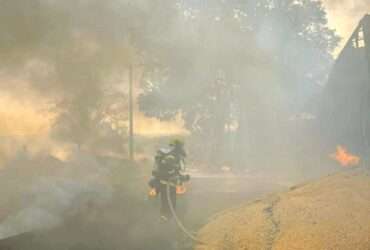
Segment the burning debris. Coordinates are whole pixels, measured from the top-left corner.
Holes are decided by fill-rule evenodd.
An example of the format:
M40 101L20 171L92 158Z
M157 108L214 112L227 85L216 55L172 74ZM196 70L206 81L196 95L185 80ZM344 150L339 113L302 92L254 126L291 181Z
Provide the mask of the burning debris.
M338 162L341 166L348 167L353 167L359 165L360 161L360 157L355 155L353 155L350 153L348 151L344 146L338 145L336 149L336 152L330 155L330 157Z

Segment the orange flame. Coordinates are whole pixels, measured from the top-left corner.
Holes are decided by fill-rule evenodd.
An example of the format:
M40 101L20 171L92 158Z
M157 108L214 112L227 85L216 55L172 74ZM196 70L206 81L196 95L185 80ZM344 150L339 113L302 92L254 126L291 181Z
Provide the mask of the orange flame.
M176 194L185 194L187 190L184 184L176 186Z
M150 189L148 194L150 198L151 197L155 197L157 194L156 190L153 188L151 189Z
M350 154L346 148L340 145L338 145L336 149L336 152L330 155L331 158L335 160L340 164L345 167L354 166L358 165L360 162L360 157L355 155Z

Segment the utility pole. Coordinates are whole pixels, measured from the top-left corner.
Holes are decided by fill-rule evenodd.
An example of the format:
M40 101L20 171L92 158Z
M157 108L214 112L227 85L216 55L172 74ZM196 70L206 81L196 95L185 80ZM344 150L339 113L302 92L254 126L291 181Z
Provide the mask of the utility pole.
M133 81L134 81L133 77L134 69L132 64L130 64L129 69L129 157L130 161L134 161L134 112L133 93Z

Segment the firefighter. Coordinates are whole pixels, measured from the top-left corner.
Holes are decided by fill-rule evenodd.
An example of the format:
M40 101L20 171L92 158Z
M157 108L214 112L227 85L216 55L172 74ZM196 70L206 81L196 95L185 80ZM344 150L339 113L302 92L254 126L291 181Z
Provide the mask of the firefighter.
M169 143L169 147L165 148L159 149L155 157L155 168L153 171L153 177L149 183L151 188L155 189L156 193L160 195L161 199L161 207L160 212L161 216L161 220L166 221L172 217L172 212L170 211L169 198L174 208L176 207L176 186L180 184L185 181L189 181L189 176L181 174L181 170L185 170L185 161L186 153L184 149L184 143L178 139L174 139ZM168 199L167 192L167 188L169 188L169 197Z

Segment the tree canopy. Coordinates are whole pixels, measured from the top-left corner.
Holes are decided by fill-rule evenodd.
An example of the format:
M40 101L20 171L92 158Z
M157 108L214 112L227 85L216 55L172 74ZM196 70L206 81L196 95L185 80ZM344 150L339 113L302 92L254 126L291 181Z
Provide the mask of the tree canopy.
M184 118L186 127L194 134L193 139L204 145L198 149L211 164L221 165L230 162L225 155L234 155L229 152L238 148L249 154L261 153L267 144L274 144L284 120L288 120L290 115L303 111L305 105L325 81L332 61L331 53L340 41L334 31L328 28L325 10L320 1L306 0L275 0L223 1L187 1L182 4L177 19L179 30L170 31L168 38L172 38L162 52L167 56L161 61L161 65L145 79L145 90L140 99L140 107L147 115L165 119L171 119L180 113ZM230 139L234 133L238 139Z
M320 1L308 0L204 0L200 1L166 0L114 0L110 1L90 0L49 1L41 0L0 1L0 26L2 30L0 41L1 56L0 77L15 76L25 81L23 88L31 89L50 99L52 109L57 115L52 129L54 138L89 147L108 138L117 137L125 141L124 124L118 120L126 120L126 115L118 115L116 107L125 109L126 93L121 90L126 77L128 65L133 65L143 71L142 86L143 90L139 100L140 108L146 115L169 121L181 114L195 142L208 141L197 150L216 162L227 161L225 155L237 147L252 152L246 145L261 148L253 142L253 135L261 138L276 134L275 128L292 113L301 111L308 100L325 81L332 58L331 53L339 41L334 31L328 28L325 10ZM1 82L3 89L10 87ZM106 125L108 120L116 124Z

